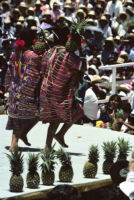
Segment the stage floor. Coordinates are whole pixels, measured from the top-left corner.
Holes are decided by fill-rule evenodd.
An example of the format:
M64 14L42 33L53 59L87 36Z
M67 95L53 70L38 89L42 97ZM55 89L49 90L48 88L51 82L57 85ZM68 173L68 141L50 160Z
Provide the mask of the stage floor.
M104 160L103 157L103 152L102 147L103 141L110 141L112 140L117 141L118 137L123 137L127 140L129 140L133 151L134 147L134 139L133 135L129 135L124 133L103 129L95 128L88 125L80 126L82 125L73 125L71 129L67 133L65 137L66 143L70 146L66 150L70 153L72 161L74 172L74 176L73 180L71 184L80 187L85 186L85 190L92 188L99 187L95 184L102 186L107 184L111 182L110 175L104 175L102 171L102 164ZM11 139L11 131L5 130L7 119L7 115L0 115L0 174L0 199L15 197L21 196L25 196L25 200L27 195L32 195L34 198L34 194L38 194L38 192L43 191L47 191L53 187L59 184L64 184L59 182L58 177L58 172L60 168L60 164L56 165L55 174L55 181L53 186L45 186L40 183L39 189L27 189L26 184L27 164L28 152L33 152L38 153L43 149L45 142L48 124L45 125L40 122L29 132L28 138L31 143L31 147L27 147L23 142L19 141L19 147L23 147L24 161L25 165L24 166L24 171L22 175L24 179L24 188L23 192L19 193L13 193L9 191L9 180L11 175L10 171L9 162L5 154L5 153L9 153L7 149L9 147ZM100 159L98 165L98 171L96 177L93 179L87 179L83 177L83 167L88 158L88 149L91 144L98 145L100 153ZM57 150L61 147L54 139L54 143L56 143L55 149ZM38 171L41 175L41 171L40 167ZM128 158L130 158L130 154ZM41 159L40 162L41 164Z

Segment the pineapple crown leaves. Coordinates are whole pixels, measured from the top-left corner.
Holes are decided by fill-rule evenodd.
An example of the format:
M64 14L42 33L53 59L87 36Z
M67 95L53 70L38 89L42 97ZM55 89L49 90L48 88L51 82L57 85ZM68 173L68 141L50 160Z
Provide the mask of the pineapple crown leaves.
M45 51L46 50L50 49L49 48L48 44L47 43L47 42L39 40L33 45L33 48L34 52L38 54L38 55L42 55Z
M67 152L62 149L64 148L60 148L56 153L57 158L58 158L63 166L68 166L66 165L71 166L72 165L71 161L71 157L70 156Z
M9 160L10 164L10 168L11 168L10 170L13 174L19 176L22 172L23 174L23 164L24 164L22 152L17 149L19 148L15 148L11 153L12 154L6 154L6 155Z
M56 155L54 150L53 147L55 146L55 144L52 148L51 150L47 149L46 152L42 152L41 154L41 158L43 162L42 163L40 166L42 169L42 171L46 172L50 171L48 172L54 171L55 167L55 164L57 164L55 160Z
M97 163L99 160L99 155L98 146L96 145L92 145L89 147L89 151L88 158L89 162L94 163L92 164L97 164Z
M131 145L130 147L129 141L127 141L123 138L118 138L118 144L117 142L118 148L118 160L123 159L127 159L128 153L131 151L132 147Z
M112 160L113 161L116 156L117 150L117 143L114 141L110 141L106 142L103 142L102 148L104 152L104 159L107 160Z
M124 114L124 113L123 109L118 109L116 113L115 114L116 118L123 118Z
M38 33L38 34L40 41L48 41L47 38L50 34L50 32L41 28L40 29Z
M28 156L28 168L29 172L34 174L37 170L38 166L39 158L39 154L29 153Z
M78 18L77 22L73 21L71 26L70 29L70 34L73 35L77 35L75 34L80 35L83 33L84 29L84 28L86 24L87 23L85 19L81 20Z

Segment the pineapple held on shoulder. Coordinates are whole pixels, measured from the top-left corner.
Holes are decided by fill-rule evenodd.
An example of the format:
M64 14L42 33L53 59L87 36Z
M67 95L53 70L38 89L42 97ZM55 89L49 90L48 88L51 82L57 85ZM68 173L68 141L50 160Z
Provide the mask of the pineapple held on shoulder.
M40 177L37 171L39 159L39 154L29 153L28 158L28 171L26 179L27 187L30 188L38 188L40 181Z
M110 170L112 165L113 165L115 157L116 157L117 150L117 146L116 142L112 141L107 141L109 142L103 142L102 148L104 153L104 161L102 166L102 170L104 174L110 174Z
M70 27L70 34L68 35L68 39L66 43L65 47L68 52L73 53L76 51L81 49L81 39L84 32L84 28L86 24L86 20L82 19L84 20L77 19L79 20L77 22L73 21L71 26Z
M88 160L85 164L83 168L83 173L85 178L95 178L95 177L97 173L98 168L97 164L99 160L99 153L98 146L96 145L91 145L89 148Z
M62 166L61 167L59 173L59 180L62 182L71 182L73 178L74 173L73 172L72 164L70 155L65 151L61 148L62 149L59 149L56 153L57 157L60 161Z
M45 51L49 49L49 46L47 38L47 33L48 35L47 31L41 30L39 34L39 36L38 40L34 43L33 47L33 51L34 50L36 54L41 55L43 55Z
M41 176L42 181L43 185L53 185L55 178L55 173L54 173L56 161L55 160L56 155L55 153L54 146L50 149L52 150L46 149L46 152L42 152L41 154L42 164L40 166L42 171Z
M21 175L23 172L23 164L24 166L23 156L21 150L20 152L17 146L11 153L12 154L6 154L8 159L9 159L10 165L10 171L12 172L12 176L11 176L9 184L10 186L10 191L13 192L22 192L23 190L24 183L23 179Z
M111 129L116 131L120 131L121 129L122 123L119 122L118 119L121 118L123 119L124 117L124 113L123 109L118 109L116 113L115 114L115 118L112 124Z

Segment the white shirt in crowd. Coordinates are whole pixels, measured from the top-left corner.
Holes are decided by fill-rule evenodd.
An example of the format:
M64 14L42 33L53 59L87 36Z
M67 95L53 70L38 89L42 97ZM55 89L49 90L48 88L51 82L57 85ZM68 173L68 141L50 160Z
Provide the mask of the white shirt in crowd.
M110 14L112 18L116 17L120 14L119 13L123 12L123 6L121 1L120 0L116 0L116 2L114 3L111 1L108 2L106 8L105 12L109 13Z
M86 90L85 94L83 107L84 113L90 120L97 120L98 106L98 100L95 94L92 89L93 88L90 88Z

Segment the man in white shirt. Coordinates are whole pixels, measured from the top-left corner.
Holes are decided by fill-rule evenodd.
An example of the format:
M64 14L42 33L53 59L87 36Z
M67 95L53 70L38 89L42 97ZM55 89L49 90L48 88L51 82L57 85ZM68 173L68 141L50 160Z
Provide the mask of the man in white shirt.
M112 19L116 19L118 15L122 12L123 12L123 6L121 1L119 0L112 0L108 2L106 7L105 12L109 13L110 14Z

